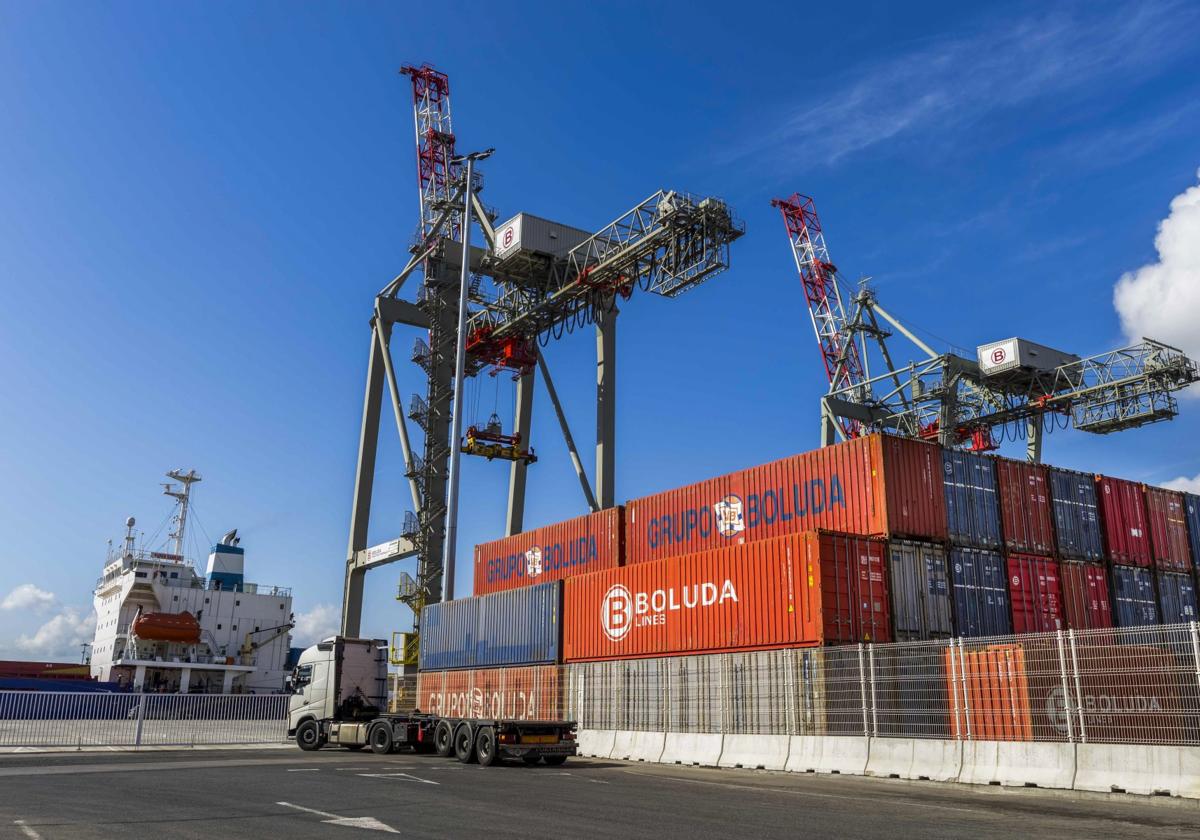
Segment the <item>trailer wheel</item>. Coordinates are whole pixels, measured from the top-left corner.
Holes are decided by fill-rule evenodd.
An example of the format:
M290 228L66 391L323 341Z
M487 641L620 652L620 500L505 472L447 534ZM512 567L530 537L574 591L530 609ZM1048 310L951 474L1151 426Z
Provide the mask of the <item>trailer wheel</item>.
M485 727L480 729L475 739L475 750L478 763L484 767L489 767L498 762L498 755L495 731L490 727Z
M549 755L543 757L544 762L549 766L562 766L566 761L568 756L562 755Z
M325 741L322 735L318 722L310 719L300 724L296 731L296 740L298 745L302 750L309 751L319 750L324 745Z
M454 752L453 729L448 721L443 720L438 722L434 734L434 748L438 757L448 757Z
M523 762L527 765L534 766L538 764L541 760L541 756L536 753L524 753L521 757Z
M369 737L369 744L373 753L383 755L391 753L393 749L393 740L391 730L389 726L385 724L380 724L371 730Z
M475 763L476 759L474 732L469 724L461 722L454 733L454 749L457 759L462 763Z

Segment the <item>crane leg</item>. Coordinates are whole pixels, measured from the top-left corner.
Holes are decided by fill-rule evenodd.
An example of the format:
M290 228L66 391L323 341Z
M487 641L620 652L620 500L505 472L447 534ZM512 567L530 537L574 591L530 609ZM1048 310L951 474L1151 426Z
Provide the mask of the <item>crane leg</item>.
M512 461L510 468L508 503L506 519L506 536L522 532L528 463L523 459L518 458ZM520 445L529 450L534 387L534 369L532 367L518 378L513 433L519 436Z
M614 467L615 442L616 326L617 311L615 307L603 313L596 319L597 359L597 425L596 448L596 499L601 510L613 507L615 502Z

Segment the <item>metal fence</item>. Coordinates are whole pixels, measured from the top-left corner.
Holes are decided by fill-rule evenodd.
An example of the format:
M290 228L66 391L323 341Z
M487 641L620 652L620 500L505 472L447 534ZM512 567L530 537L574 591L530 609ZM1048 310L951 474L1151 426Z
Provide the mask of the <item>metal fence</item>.
M256 744L281 743L286 739L288 697L284 695L224 695L40 692L0 691L0 747L50 747Z
M883 737L1200 745L1200 634L1196 623L1178 625L915 642L582 663L567 666L563 679L568 713L582 728L735 734L848 735Z

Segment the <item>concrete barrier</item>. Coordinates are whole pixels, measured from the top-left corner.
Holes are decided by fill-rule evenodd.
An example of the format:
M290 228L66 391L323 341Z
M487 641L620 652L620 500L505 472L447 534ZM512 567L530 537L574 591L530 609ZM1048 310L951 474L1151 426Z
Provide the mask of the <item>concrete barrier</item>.
M962 742L934 739L876 738L871 741L866 775L918 780L945 781L958 781L962 763Z
M846 736L791 736L785 770L796 772L837 773L855 775L864 775L869 754L870 739L866 737Z
M590 757L611 758L616 736L616 730L596 730L580 729L577 733L577 741L580 755Z
M665 733L659 732L631 731L616 731L613 748L609 758L637 761L658 762L662 755L665 739Z
M747 734L733 735L724 735L723 749L717 763L720 767L740 767L750 769L785 770L788 758L790 741L789 736L775 735Z
M709 766L716 766L722 753L723 736L718 734L675 733L669 732L665 734L663 749L659 761L665 764L675 764Z
M1175 746L1139 745L1078 744L1076 754L1075 789L1080 790L1200 798L1200 748Z
M1071 789L1074 783L1075 771L1075 745L1067 743L969 741L962 745L962 768L957 781L970 784L989 784L1019 787L1023 786Z

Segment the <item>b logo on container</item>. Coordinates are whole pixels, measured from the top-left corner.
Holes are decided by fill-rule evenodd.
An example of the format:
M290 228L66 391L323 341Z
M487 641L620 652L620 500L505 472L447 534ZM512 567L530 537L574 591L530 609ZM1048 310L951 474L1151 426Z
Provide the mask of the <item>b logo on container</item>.
M633 598L628 588L620 584L614 584L607 592L602 601L601 608L602 612L601 619L602 627L605 634L611 641L619 641L627 635L632 625L633 613Z

